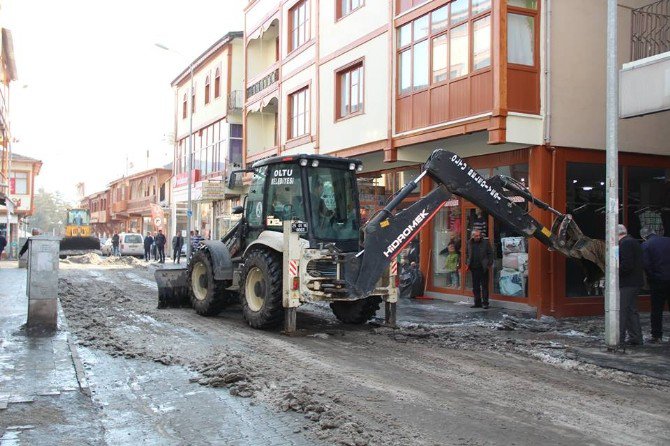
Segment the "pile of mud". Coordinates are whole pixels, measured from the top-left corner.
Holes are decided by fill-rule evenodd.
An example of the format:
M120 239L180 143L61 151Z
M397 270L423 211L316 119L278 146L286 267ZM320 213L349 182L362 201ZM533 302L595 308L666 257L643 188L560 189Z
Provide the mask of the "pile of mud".
M107 257L103 257L95 253L87 253L87 254L75 256L70 256L60 261L67 264L80 264L103 265L113 265L137 267L145 267L147 266L146 262L130 256L120 257L113 256Z

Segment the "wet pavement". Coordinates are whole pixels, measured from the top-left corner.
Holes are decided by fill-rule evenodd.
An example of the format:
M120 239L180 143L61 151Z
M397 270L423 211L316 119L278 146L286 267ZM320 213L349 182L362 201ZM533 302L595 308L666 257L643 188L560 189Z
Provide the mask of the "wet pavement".
M3 309L0 319L0 446L61 444L65 445L102 444L124 445L147 444L173 445L190 444L253 445L319 445L302 431L302 416L294 413L277 413L250 400L234 397L225 389L207 388L190 381L197 375L180 366L167 366L151 361L113 357L102 351L78 347L68 328L63 312L59 307L58 332L40 337L26 337L24 326L27 316L28 299L25 292L26 270L17 268L15 262L0 262L0 305Z

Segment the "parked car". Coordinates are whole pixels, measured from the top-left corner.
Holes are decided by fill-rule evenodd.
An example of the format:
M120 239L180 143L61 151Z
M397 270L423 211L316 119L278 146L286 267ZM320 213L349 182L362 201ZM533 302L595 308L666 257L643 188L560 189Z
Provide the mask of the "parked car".
M111 256L112 252L112 240L113 239L109 238L104 241L104 243L101 243L101 249L102 255Z
M119 233L120 247L121 255L126 255L144 257L144 246L143 244L144 240L142 234L132 233Z

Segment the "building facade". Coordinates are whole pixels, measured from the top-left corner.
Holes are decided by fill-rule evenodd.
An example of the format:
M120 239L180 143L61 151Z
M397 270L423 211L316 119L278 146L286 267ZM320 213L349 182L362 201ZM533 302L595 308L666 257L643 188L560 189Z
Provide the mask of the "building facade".
M15 258L20 239L24 238L29 236L29 219L33 214L35 207L34 201L35 189L35 178L40 172L42 165L41 161L13 152L11 156L11 169L8 175L8 193L7 198L13 205L13 211L0 213L0 233L9 234L7 252ZM9 225L9 231L6 230Z
M246 164L276 154L322 153L363 159L365 169L359 177L363 218L376 210L396 191L420 172L420 166L435 148L453 150L486 177L505 174L528 186L533 194L562 212L572 213L587 236L604 239L605 57L606 2L531 0L340 0L333 2L314 0L251 0L245 10L245 65L244 152ZM538 309L539 313L559 316L597 314L603 311L602 288L585 289L582 272L575 263L551 252L534 239L518 244L518 235L461 198L452 198L420 234L421 268L426 275L428 296L458 299L472 295L469 273L460 270L458 280L449 280L445 267L447 244L454 241L464 262L466 242L474 226L482 229L493 246L496 257L490 279L493 301ZM620 159L621 219L636 237L645 223L668 232L670 159L668 111L620 121ZM631 61L636 46L666 52L668 44L650 45L668 36L645 36L644 10L654 8L649 15L668 16L667 1L619 1L619 65ZM551 223L551 215L519 201L534 217L548 227ZM433 188L424 180L421 191L408 199L410 203Z
M166 201L167 192L165 185L172 173L171 169L159 168L153 168L111 182L108 190L90 196L89 207L93 221L94 209L98 209L95 215L98 221L93 224L95 230L104 228L106 235L121 232L132 232L146 234L146 232L154 232L157 227L166 227L168 223L167 216L163 215L161 203ZM156 212L156 206L160 207L162 212ZM99 207L103 204L107 204L104 210ZM105 224L100 220L105 218ZM156 219L160 218L160 224Z
M242 167L242 116L243 96L242 87L243 67L242 32L229 32L193 61L193 92L190 91L190 69L186 69L171 83L175 93L175 132L176 136L171 191L171 236L177 231L185 233L187 226L188 179L191 175L192 229L199 230L202 236L213 239L220 238L231 225L235 217L231 213L231 208L239 203L239 193L234 193L226 188L226 181L230 171ZM188 172L188 156L191 152L192 168Z
M10 243L16 241L17 234L11 234L11 224L7 225L7 220L15 220L12 216L16 207L10 198L10 177L12 157L12 136L10 126L10 105L9 96L11 83L17 80L17 75L14 54L12 35L11 31L0 27L0 221L6 216L4 226L0 223L0 232L8 239Z

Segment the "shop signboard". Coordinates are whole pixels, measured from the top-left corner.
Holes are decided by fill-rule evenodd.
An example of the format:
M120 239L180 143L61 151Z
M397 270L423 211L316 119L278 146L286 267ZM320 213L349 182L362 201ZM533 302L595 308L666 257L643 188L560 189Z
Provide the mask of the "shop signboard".
M174 182L173 187L177 188L185 186L188 184L188 172L184 172L177 174L174 178ZM191 181L192 185L200 180L200 169L195 169L191 171Z
M223 200L225 197L223 183L219 182L203 182L201 185L201 195L200 199L203 201L214 201Z

